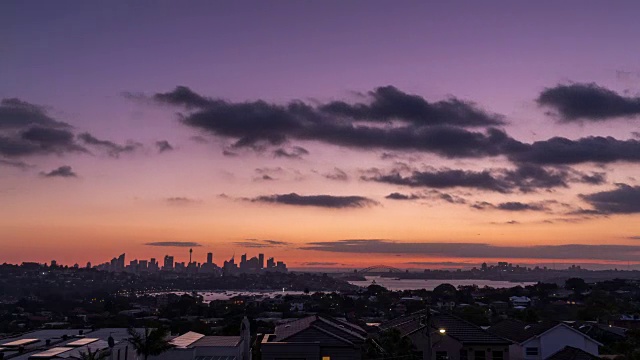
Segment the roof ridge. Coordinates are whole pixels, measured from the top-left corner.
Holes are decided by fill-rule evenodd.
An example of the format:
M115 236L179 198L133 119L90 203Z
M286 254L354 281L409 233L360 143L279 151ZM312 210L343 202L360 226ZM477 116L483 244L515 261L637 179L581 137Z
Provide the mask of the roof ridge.
M355 345L351 341L342 337L327 330L317 326L318 325L312 325L311 327L328 335L338 339L347 343L351 345Z
M329 320L322 317L318 316L318 320L320 320L338 329L346 332L352 335L362 339L366 339L360 334L359 334L352 330L350 330L343 326L338 325Z

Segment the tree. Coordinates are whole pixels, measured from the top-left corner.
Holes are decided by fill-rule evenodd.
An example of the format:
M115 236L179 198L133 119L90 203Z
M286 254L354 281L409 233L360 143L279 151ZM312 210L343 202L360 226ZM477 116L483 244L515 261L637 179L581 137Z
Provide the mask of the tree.
M370 359L389 358L397 358L405 360L418 359L413 345L410 339L406 337L403 337L399 330L395 329L391 329L386 331L381 332L376 340L369 338L365 344L365 357Z
M569 290L573 290L576 293L581 293L589 289L589 287L586 283L582 278L570 278L565 281L565 288Z
M104 351L99 350L101 349L96 349L93 353L90 348L87 348L87 352L80 351L79 355L81 360L102 360L106 358L108 354Z
M127 329L130 337L129 341L135 349L138 356L142 356L144 360L148 360L148 356L157 356L171 348L173 346L166 340L168 333L167 328L145 329L144 336L132 328Z
M456 297L457 293L457 289L452 285L448 283L443 283L434 288L433 293L434 296L439 299L448 300L454 300Z

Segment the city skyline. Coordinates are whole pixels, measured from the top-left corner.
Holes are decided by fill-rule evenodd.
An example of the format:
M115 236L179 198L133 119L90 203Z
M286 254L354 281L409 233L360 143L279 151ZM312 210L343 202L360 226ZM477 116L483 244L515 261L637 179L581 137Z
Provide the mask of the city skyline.
M513 3L504 1L464 2L465 12L456 3L410 3L394 8L380 1L344 3L180 3L97 4L8 1L0 4L0 20L8 29L0 38L0 79L0 263L47 262L53 259L66 264L100 263L118 248L128 256L161 259L168 253L214 253L219 260L247 252L269 252L292 268L362 268L380 263L401 268L450 268L505 260L522 264L576 264L584 267L640 269L640 166L640 66L637 61L637 2L620 0L614 7L595 1Z

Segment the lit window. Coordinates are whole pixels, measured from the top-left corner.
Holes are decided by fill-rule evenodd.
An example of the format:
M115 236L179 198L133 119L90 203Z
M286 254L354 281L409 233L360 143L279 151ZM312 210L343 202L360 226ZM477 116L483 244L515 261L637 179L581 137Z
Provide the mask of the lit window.
M331 360L330 356L324 356L323 355L322 360Z

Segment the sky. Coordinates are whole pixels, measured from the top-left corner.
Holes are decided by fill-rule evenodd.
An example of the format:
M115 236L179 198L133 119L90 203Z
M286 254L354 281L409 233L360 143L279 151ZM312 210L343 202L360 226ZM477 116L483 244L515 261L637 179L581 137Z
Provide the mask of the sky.
M99 264L125 252L128 259L173 256L179 261L188 260L189 247L199 262L211 251L217 264L235 255L264 253L295 268L361 268L378 264L407 268L463 268L504 260L519 264L554 266L577 264L593 268L640 268L640 68L636 1L550 1L522 2L500 1L405 2L373 1L186 1L101 2L8 0L0 4L0 263L26 261Z

